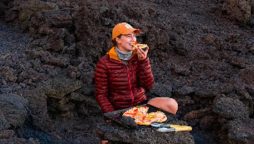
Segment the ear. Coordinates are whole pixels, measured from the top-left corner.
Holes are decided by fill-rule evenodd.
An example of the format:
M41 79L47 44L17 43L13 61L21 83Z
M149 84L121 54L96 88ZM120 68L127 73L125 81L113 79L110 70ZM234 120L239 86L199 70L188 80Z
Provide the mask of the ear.
M115 40L117 44L121 43L120 40L121 39L117 37Z

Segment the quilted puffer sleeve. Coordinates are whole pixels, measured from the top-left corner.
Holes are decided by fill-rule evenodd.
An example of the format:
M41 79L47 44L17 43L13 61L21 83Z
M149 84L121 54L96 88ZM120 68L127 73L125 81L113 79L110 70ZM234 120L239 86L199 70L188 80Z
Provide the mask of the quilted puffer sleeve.
M101 108L102 112L109 112L114 111L114 109L108 98L108 72L107 68L105 64L106 63L102 61L104 60L100 60L97 64L96 67L95 76L96 94L96 99L98 103Z
M149 58L147 58L138 62L139 66L138 67L138 75L141 86L147 90L151 89L154 83L154 79L151 67Z

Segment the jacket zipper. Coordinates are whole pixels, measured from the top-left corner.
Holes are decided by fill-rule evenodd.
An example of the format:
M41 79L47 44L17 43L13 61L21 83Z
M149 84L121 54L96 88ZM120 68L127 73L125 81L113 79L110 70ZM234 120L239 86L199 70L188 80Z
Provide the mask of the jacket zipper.
M131 93L131 98L132 100L131 105L133 105L134 101L134 96L131 86L130 74L129 70L128 65L126 65L128 76L128 83Z

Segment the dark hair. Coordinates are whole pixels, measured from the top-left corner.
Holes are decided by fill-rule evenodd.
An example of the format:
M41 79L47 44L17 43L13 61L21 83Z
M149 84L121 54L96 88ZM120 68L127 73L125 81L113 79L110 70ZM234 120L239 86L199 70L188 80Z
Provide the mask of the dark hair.
M117 46L117 43L115 38L113 41L112 39L112 42L113 46ZM117 38L121 38L122 34L121 33L118 37L117 35Z

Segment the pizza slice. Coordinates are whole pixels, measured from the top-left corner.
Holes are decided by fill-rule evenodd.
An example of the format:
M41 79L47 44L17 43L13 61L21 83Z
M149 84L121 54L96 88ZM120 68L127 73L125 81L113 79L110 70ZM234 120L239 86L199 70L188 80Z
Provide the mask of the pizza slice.
M143 125L149 125L154 122L163 122L167 120L167 116L162 112L160 111L148 113L148 111L149 107L145 106L140 106L142 107L134 107L126 111L123 115L124 116L130 117L134 119L136 124Z
M130 109L123 113L123 116L128 116L133 118L138 117L139 117L146 114L148 111L149 107L145 106L140 106L138 107L134 107Z

